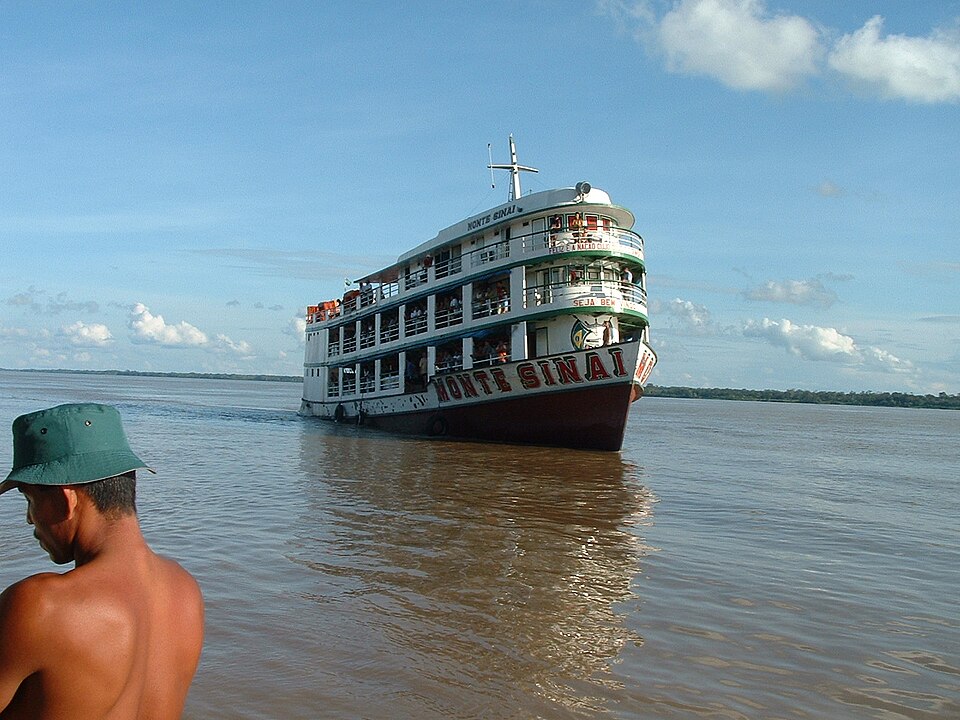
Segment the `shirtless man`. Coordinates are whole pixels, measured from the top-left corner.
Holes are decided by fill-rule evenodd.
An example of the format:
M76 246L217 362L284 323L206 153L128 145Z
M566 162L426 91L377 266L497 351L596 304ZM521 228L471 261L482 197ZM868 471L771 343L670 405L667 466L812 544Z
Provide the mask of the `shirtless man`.
M27 498L27 520L41 546L56 564L75 562L75 568L63 574L41 573L22 580L0 594L0 718L55 718L121 720L159 720L179 718L199 661L203 638L203 601L197 582L177 563L154 554L142 536L135 510L135 469L150 469L130 450L115 407L91 404L63 405L19 417L14 423L14 468L0 487L0 494L15 487Z

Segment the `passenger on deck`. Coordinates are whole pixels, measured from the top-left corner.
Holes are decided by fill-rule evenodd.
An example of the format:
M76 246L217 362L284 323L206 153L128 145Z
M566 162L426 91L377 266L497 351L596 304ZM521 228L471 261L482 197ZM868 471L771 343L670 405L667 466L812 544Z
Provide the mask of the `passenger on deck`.
M497 305L497 313L501 314L509 310L509 297L505 283L502 281L498 281L496 285Z
M575 213L570 220L570 228L573 233L574 240L579 241L583 235L583 218L581 213Z
M427 357L425 351L420 358L418 367L420 380L421 385L425 387L427 382L428 377L427 372Z
M414 385L418 383L419 377L417 364L413 360L412 358L408 358L406 362L404 376L406 383L406 392L413 392L415 389Z
M553 215L550 219L550 246L556 245L558 233L563 229L562 218L560 215Z

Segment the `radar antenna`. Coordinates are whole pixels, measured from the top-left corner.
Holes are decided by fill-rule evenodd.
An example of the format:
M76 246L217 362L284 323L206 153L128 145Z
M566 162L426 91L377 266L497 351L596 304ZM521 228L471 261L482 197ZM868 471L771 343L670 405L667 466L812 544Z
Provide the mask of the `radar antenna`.
M537 173L538 169L518 164L517 155L513 135L509 135L509 143L511 160L510 164L494 164L491 162L488 166L491 170L496 169L511 170L512 182L507 202L521 198L520 175L521 171Z
M494 178L492 159L492 147L491 143L488 143L488 159L490 164L488 164L488 168L490 168L491 182L491 188L496 188Z

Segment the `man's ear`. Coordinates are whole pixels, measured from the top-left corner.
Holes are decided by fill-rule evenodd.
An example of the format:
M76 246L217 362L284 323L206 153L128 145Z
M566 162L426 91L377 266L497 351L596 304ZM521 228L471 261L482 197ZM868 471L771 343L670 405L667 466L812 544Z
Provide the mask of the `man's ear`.
M63 518L68 519L72 518L76 511L79 502L79 498L77 490L68 486L61 486L59 489L62 495L62 500L63 504L62 508Z

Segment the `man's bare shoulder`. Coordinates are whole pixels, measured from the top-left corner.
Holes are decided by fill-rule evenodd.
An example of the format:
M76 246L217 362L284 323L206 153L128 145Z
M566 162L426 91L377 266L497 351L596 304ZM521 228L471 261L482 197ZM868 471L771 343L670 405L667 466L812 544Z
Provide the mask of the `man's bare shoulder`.
M177 605L183 613L190 609L194 610L194 621L197 613L202 624L203 608L203 598L200 586L195 578L175 560L158 555L156 555L157 569L155 576L170 594L177 598Z
M41 626L56 618L63 602L67 597L63 589L71 584L64 578L69 574L49 573L41 573L28 577L10 586L0 594L0 627L6 630L18 625L23 625L29 622L39 622ZM0 637L5 637L5 633L0 630Z
M21 680L46 665L46 653L56 638L63 633L65 620L60 605L63 596L58 590L62 585L62 576L55 573L42 573L21 580L0 593L0 705L5 705Z
M51 648L63 648L63 639L91 633L78 633L78 624L90 610L89 591L75 580L75 570L67 573L42 573L25 578L6 589L0 596L0 644L5 652L25 652L31 647L30 654L39 662L45 662L50 656Z

